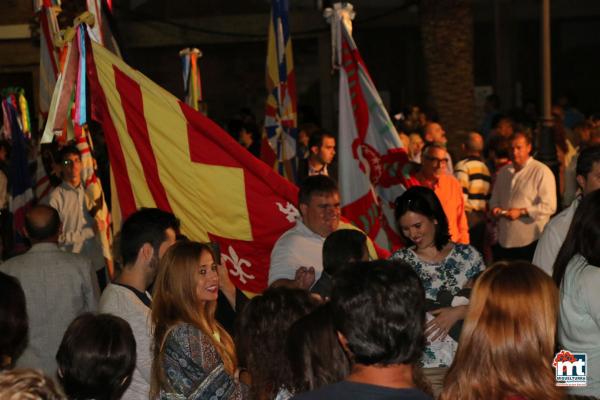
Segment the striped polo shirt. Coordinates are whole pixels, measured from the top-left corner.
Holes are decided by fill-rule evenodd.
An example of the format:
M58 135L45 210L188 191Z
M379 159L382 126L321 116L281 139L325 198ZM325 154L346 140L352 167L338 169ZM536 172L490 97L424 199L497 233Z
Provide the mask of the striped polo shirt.
M462 187L465 200L465 211L486 211L488 202L491 194L491 178L489 170L485 163L478 157L470 156L458 162L455 166L455 175Z

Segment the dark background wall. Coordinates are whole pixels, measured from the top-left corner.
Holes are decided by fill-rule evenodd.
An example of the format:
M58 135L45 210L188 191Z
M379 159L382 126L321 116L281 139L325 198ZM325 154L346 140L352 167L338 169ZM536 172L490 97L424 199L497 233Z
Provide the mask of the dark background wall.
M207 101L209 116L223 124L242 107L249 107L261 121L266 94L265 89L266 28L269 16L269 2L260 0L229 2L200 0L188 1L129 0L115 1L116 25L125 60L177 96L183 96L179 49L189 46L199 47L205 53L200 62L204 95ZM530 99L537 103L540 95L539 34L539 2L535 0L475 0L474 5L474 80L476 86L493 86L501 95L504 109L519 106ZM392 114L411 104L428 104L417 8L410 1L355 1L357 15L354 26L354 37L374 81ZM600 57L600 3L594 0L554 0L552 11L552 70L554 95L568 92L581 110L587 113L600 111L598 96L600 81L596 78ZM337 76L331 74L328 27L312 0L292 1L291 21L300 113L300 119L315 119L327 127L335 129L337 94ZM36 104L39 52L34 29L33 37L12 37L2 28L35 24L30 0L5 0L0 3L0 83L6 85L11 82L24 86L30 99ZM213 32L229 32L235 35L221 35Z

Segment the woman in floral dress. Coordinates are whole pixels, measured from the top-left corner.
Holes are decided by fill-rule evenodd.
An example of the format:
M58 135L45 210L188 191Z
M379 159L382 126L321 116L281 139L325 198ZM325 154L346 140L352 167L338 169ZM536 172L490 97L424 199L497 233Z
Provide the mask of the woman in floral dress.
M441 390L444 376L453 359L457 347L458 335L454 333L457 329L456 323L463 320L467 312L468 298L468 290L473 280L484 268L481 255L470 245L454 243L450 241L447 218L435 193L429 188L416 186L409 189L396 200L395 216L400 232L408 247L395 252L391 258L400 259L410 264L418 274L424 287L427 301L430 306L425 333L428 342L423 355L422 362L423 371L436 396Z

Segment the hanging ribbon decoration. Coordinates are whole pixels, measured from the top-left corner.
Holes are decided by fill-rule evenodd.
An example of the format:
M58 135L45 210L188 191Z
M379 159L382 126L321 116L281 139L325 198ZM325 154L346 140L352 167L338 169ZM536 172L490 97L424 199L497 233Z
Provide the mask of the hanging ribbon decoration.
M26 101L23 88L19 92L18 103L19 101L19 108L21 112L22 131L29 140L31 137L31 125L30 114L27 99Z
M17 114L17 121L24 135L27 139L31 139L31 123L29 107L25 95L25 89L18 87L10 87L2 90L2 97L6 99L15 109L19 111ZM9 115L7 111L3 109L3 115L4 127L6 138L10 138L11 134L11 130L9 120Z
M86 63L85 28L85 24L80 24L77 29L77 39L79 54L79 61L75 103L75 117L74 121L77 125L82 126L87 122L87 100Z
M184 90L186 94L185 100L188 105L196 110L199 110L199 103L203 101L200 71L198 64L198 58L202 57L202 52L196 48L187 48L180 51L179 54L182 59L183 76Z

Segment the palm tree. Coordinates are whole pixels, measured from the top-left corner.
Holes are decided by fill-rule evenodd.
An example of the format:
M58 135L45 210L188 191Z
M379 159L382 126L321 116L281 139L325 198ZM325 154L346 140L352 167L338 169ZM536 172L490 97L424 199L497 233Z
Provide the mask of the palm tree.
M419 7L421 33L426 67L428 102L439 114L440 120L451 139L451 143L458 145L464 135L475 128L474 111L473 38L473 13L471 0L420 0Z

